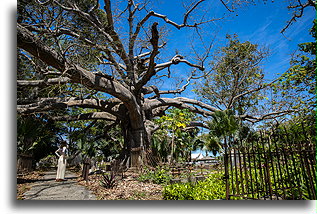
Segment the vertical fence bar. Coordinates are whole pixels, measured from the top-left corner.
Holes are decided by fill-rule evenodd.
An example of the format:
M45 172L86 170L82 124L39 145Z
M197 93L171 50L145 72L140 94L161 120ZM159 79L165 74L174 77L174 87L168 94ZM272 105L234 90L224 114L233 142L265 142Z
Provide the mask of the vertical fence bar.
M248 183L248 176L247 169L246 154L246 149L247 148L243 147L243 161L244 163L243 170L245 181L244 179L245 186L245 190L244 195L245 193L248 197L249 188Z
M240 163L239 166L238 166L237 162L237 152L235 147L234 150L234 160L235 168L234 172L235 170L235 174L236 190L236 194L238 195L240 194L239 187L240 183L239 185L238 172L238 167L241 168L240 167Z
M309 164L309 153L308 146L310 143L310 137L308 136L303 123L302 121L301 126L302 130L306 140L304 143L304 158L305 156L304 160L306 168L308 174L308 178L310 187L309 188L309 192L311 192L311 196L313 196L309 198L312 199L316 199L316 192L315 185L314 180L315 182L316 177L313 177L313 173L311 173L311 164ZM313 166L312 168L314 168ZM312 171L314 171L313 169Z
M226 140L224 146L225 150L224 159L225 170L225 174L224 178L225 177L226 193L226 200L229 200L229 181L228 166L229 168L228 163L229 165L228 160L228 150Z
M271 178L270 171L270 167L267 155L266 154L265 159L265 165L267 177L268 188L269 192L269 196L272 201L272 189ZM267 154L267 150L266 153Z
M261 142L262 146L263 162L263 166L264 164L263 170L265 191L265 195L264 199L266 200L266 198L269 194L269 190L270 190L268 182L269 177L268 179L268 176L267 167L266 154L265 143L267 139L266 139L264 135L268 134L266 133L261 132ZM262 158L262 155L261 156Z
M242 148L242 147L240 144L238 148L239 165L240 175L241 191L240 193L241 195L244 194L244 181L243 170L242 166L243 166L241 158L241 154L240 152Z
M306 150L304 150L304 161L306 170L308 174L308 179L309 183L308 184L309 188L309 192L311 192L311 194L310 199L314 199L315 197L314 184L313 179L316 179L312 177L312 173L311 173L309 164L308 157L309 157Z
M269 153L267 154L269 154L272 170L272 174L274 189L274 193L276 197L277 201L279 198L277 193L277 189L276 182L277 184L276 177L274 167L275 165L274 164L273 153L271 147L271 136L269 136L268 141L268 149ZM272 185L271 183L270 187L272 194L273 192Z
M281 166L281 160L282 162L280 147L277 143L279 139L276 133L274 132L273 133L274 140L273 141L274 144L277 157L278 160L277 161L278 168L277 172L279 180L279 188L282 189L283 193L283 199L287 198L286 197L286 193L285 190L284 181L282 180L283 176L283 174Z
M254 147L254 143L252 138L251 141L251 145L253 156L253 161L255 176L255 180L256 188L255 192L257 196L256 197L258 200L260 197L260 191L258 178L257 169L256 158L257 160L256 156L257 158L257 152Z
M311 172L312 172L312 178L313 186L312 185L313 198L311 199L316 200L316 187L317 189L316 182L316 164L315 160L316 156L315 150L316 151L314 147L314 144L310 143L310 145L308 145L309 157L310 164L309 164Z
M262 195L265 191L265 183L263 174L264 174L262 167L262 162L261 160L262 156L262 152L264 151L260 150L259 141L262 141L262 133L260 133L260 136L258 141L256 141L256 144L258 152L258 157L259 167L259 171L261 186L261 193Z
M304 157L303 154L304 152L302 147L303 145L299 143L298 144L298 148L300 156L300 162L302 171L302 175L306 184L310 183L309 182L309 180L305 171L305 162L303 161ZM311 191L308 189L309 198L312 198Z
M297 169L295 157L294 157L296 153L296 149L295 151L294 149L296 142L292 141L290 137L289 139L289 134L284 125L284 131L286 135L286 143L290 150L292 163L293 165L295 176L296 182L298 183L294 186L296 187L296 185L298 190L299 194L299 198L297 199L302 199L302 194L300 178L301 177L300 174L301 174L300 170ZM297 138L295 135L293 139L295 139Z
M252 168L250 154L250 150L251 149L247 148L247 153L248 163L248 167L250 178L249 177L250 185L251 193L251 197L254 198L253 183ZM248 192L249 194L249 189Z
M231 182L230 186L229 184L229 189L230 195L234 195L235 193L234 186L233 175L233 171L232 156L232 150L229 146L230 150L229 148L229 161L228 161L230 166L230 170L228 174L229 174L229 179ZM231 185L231 189L230 187Z
M284 182L279 182L282 177L281 167L280 163L281 161L280 156L280 152L278 147L276 143L277 139L276 138L275 139L276 135L273 130L272 135L272 141L270 141L270 146L273 146L274 149L272 154L275 154L276 161L274 161L272 156L272 169L275 176L274 177L275 189L277 200L279 200L280 193L279 195L278 191L279 189L283 191L284 198L286 196L284 186ZM274 162L275 162L275 166L274 163ZM275 167L275 171L274 169Z
M279 133L277 133L278 139L279 139L281 144L284 144L282 145L281 146L281 151L282 155L284 158L283 171L285 168L286 174L288 179L287 179L289 187L288 185L286 188L292 190L293 192L293 187L292 183L290 179L291 179L289 165L288 161L287 150L285 148L285 144L284 146L285 142L284 139L283 134ZM292 196L293 198L293 193Z

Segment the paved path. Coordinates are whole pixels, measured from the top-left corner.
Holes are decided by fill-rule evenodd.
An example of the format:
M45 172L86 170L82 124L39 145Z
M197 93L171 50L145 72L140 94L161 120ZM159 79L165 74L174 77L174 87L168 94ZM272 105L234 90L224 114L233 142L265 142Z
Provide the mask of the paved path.
M37 182L32 185L31 189L24 194L26 200L96 200L95 194L94 196L91 191L87 190L84 186L78 184L76 180L77 175L71 172L67 171L65 177L66 181L58 182L55 181L56 171L46 172L44 176L43 180Z

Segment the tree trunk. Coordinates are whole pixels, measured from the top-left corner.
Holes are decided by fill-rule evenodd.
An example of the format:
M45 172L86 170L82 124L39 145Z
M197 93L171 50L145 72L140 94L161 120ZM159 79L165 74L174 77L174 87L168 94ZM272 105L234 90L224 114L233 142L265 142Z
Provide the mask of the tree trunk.
M129 122L121 124L124 140L124 149L121 155L120 154L120 159L122 159L124 164L128 163L129 167L134 170L138 170L142 165L146 164L145 155L145 150L150 144L144 125L145 124L140 124L138 129L133 129L131 125L131 122Z
M22 155L18 155L17 166L18 173L21 172L29 172L33 170L33 159L32 155L28 155L20 154Z

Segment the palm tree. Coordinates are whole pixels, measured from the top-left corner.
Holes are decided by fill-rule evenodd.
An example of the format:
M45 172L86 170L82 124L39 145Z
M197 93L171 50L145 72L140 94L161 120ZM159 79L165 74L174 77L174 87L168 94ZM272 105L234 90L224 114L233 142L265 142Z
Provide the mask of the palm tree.
M221 145L221 141L223 143L224 151L224 162L225 166L228 164L228 143L230 146L233 141L234 137L234 135L238 133L239 129L239 125L240 123L238 119L233 115L233 111L229 110L224 110L226 111L217 111L213 116L212 114L213 119L208 123L210 131L209 134L210 141L211 145ZM226 194L230 193L229 192L229 185L228 178L229 174L228 171L228 167L225 167L226 188ZM227 200L229 198L227 194L226 196Z
M209 131L211 145L219 144L222 140L223 144L223 147L226 148L232 141L235 135L238 133L240 125L240 121L236 118L231 110L227 110L223 111L217 111L212 115L212 119L208 124L210 132Z

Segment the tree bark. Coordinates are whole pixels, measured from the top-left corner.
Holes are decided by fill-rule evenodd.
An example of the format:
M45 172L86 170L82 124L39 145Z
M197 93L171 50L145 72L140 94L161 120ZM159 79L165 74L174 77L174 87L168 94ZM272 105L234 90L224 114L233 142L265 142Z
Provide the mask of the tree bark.
M146 163L145 156L145 150L150 147L149 146L150 144L148 134L146 131L144 122L143 122L142 118L138 118L139 123L137 124L136 125L136 121L132 120L129 118L121 123L122 134L124 139L124 149L121 154L120 157L124 165L128 162L129 167L136 170L140 168L142 165ZM134 128L137 127L139 128Z

